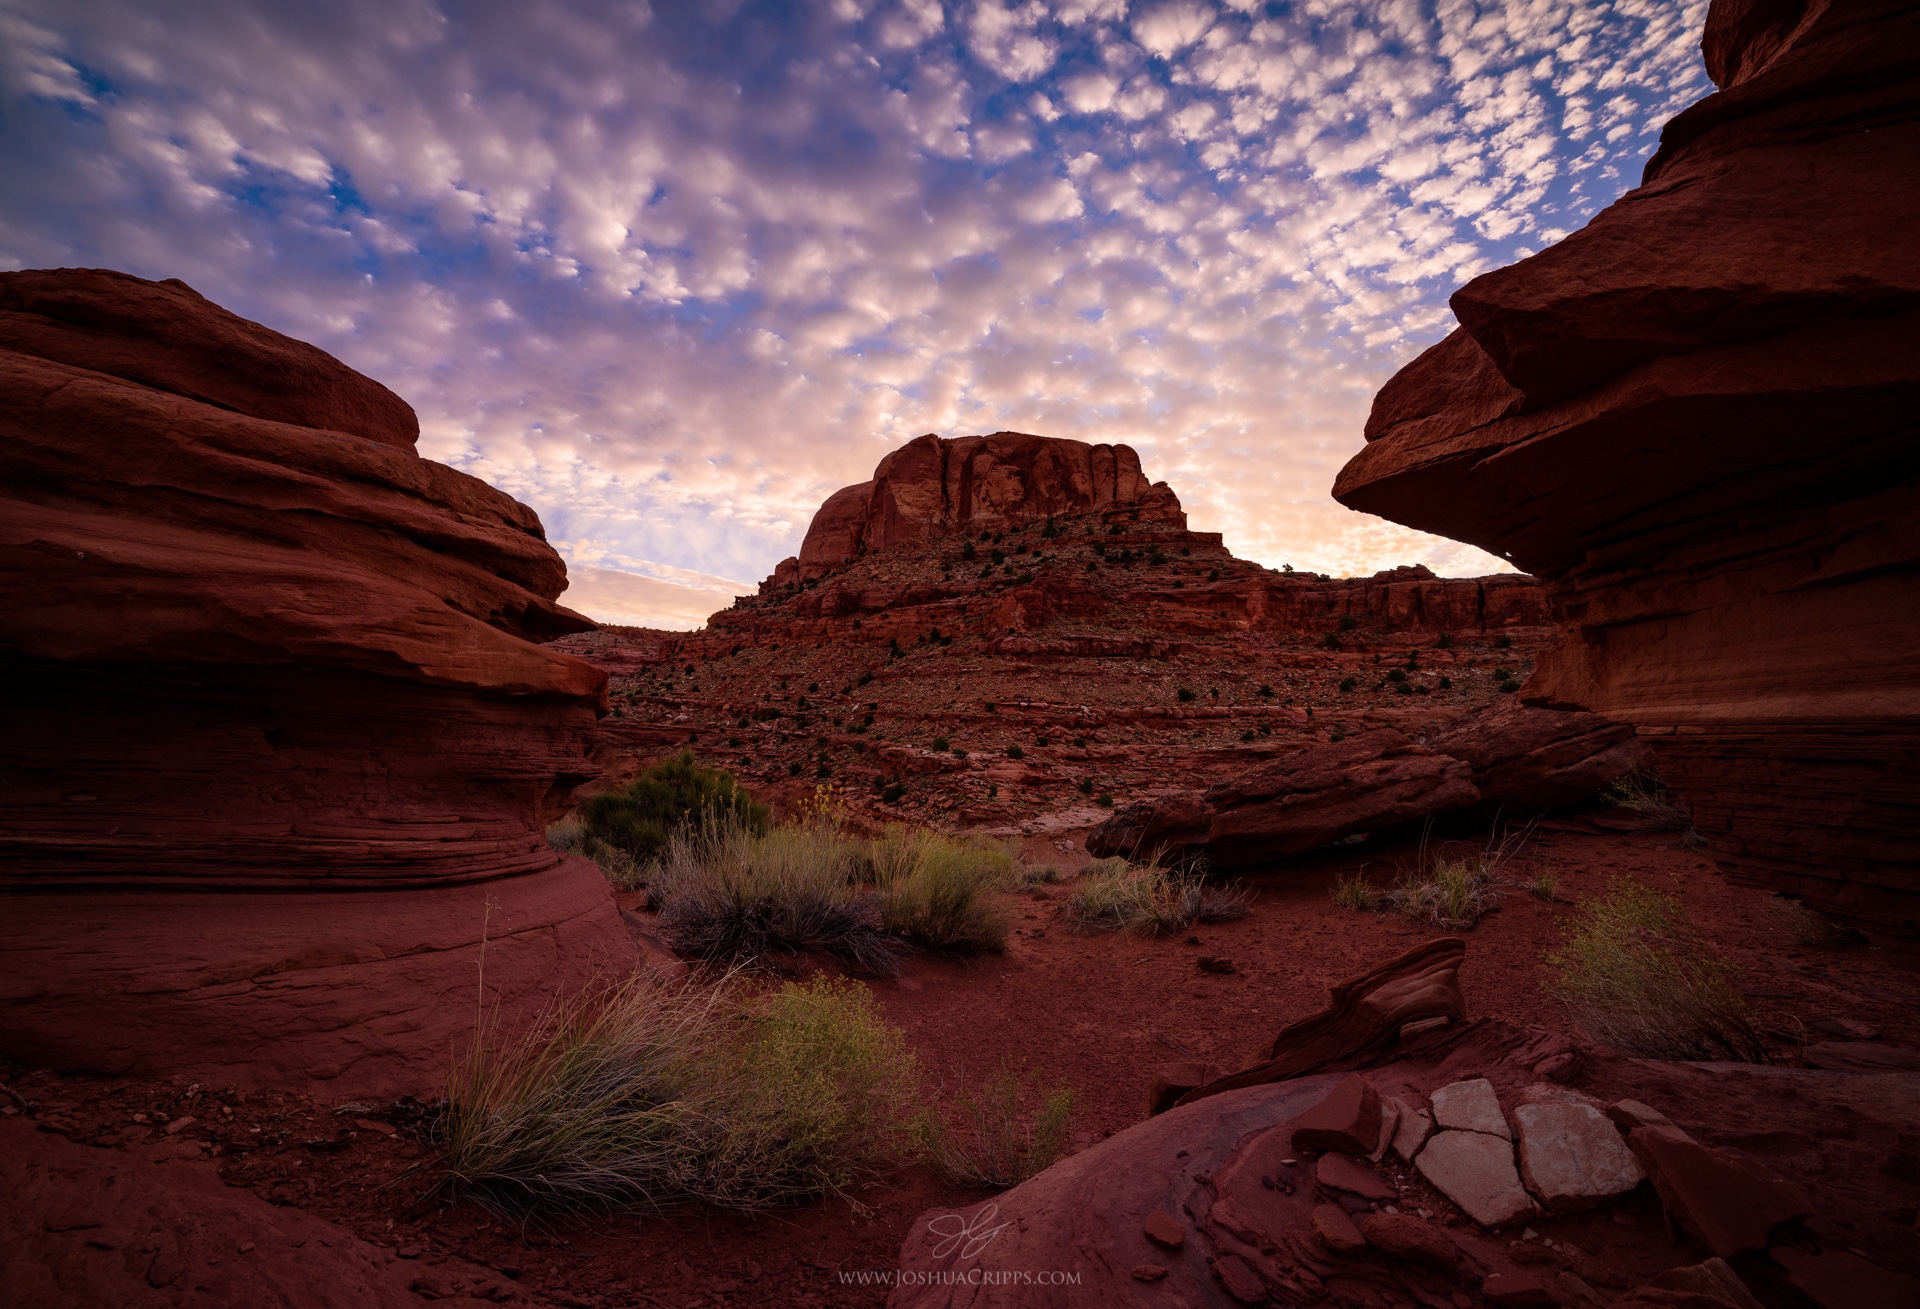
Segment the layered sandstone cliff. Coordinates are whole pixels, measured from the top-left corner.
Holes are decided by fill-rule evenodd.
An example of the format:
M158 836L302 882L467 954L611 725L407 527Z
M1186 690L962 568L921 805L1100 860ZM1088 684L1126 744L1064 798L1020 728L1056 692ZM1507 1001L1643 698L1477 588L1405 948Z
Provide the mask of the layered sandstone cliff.
M1716 2L1709 17L1704 54L1721 91L1673 118L1640 186L1555 248L1471 282L1452 298L1460 329L1404 369L1377 396L1364 450L1343 469L1334 492L1347 505L1498 551L1543 579L1565 636L1527 686L1529 700L1588 709L1638 726L1687 797L1715 858L1735 877L1801 895L1821 908L1908 933L1920 923L1920 688L1910 662L1920 643L1920 245L1912 237L1920 191L1920 13L1889 0L1785 5Z
M1538 583L1519 574L1443 579L1418 566L1341 579L1267 568L1231 555L1218 534L1189 531L1173 490L1147 481L1127 448L1008 434L951 441L922 437L887 458L871 482L835 496L819 511L807 540L860 541L866 548L800 576L793 561L697 633L602 631L561 641L611 674L614 712L597 730L599 756L612 777L684 746L744 776L761 795L794 797L831 782L875 822L907 817L967 828L1063 832L1094 826L1128 804L1234 777L1306 747L1377 727L1430 736L1495 700L1552 632Z
M592 625L554 602L566 577L533 512L474 478L417 456L412 410L392 393L313 348L227 313L186 288L93 269L0 274L0 669L9 781L0 799L0 913L8 966L0 972L0 1047L17 1058L113 1071L195 1070L238 1083L338 1077L360 1089L430 1089L479 1008L509 1021L597 963L630 964L633 952L597 871L546 846L544 821L589 768L584 741L604 700L604 674L537 642Z
M816 578L867 552L901 542L1021 526L1059 516L1122 509L1131 521L1184 527L1186 521L1176 496L1165 483L1149 483L1133 448L1006 432L952 439L924 434L885 456L869 481L842 489L827 500L813 518L797 558L782 562L770 580L775 585Z

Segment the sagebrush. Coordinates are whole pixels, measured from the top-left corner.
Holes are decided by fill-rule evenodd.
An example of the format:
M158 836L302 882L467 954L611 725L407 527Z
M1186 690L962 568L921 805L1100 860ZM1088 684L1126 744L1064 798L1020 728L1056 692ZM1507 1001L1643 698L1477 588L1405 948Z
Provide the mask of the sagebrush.
M936 1162L949 1177L964 1184L1002 1190L1018 1184L1045 1170L1064 1153L1075 1097L1072 1089L1058 1085L1038 1091L1029 1107L1024 1071L1004 1064L977 1093L957 1098L954 1104L960 1127L941 1126L933 1129L931 1145Z

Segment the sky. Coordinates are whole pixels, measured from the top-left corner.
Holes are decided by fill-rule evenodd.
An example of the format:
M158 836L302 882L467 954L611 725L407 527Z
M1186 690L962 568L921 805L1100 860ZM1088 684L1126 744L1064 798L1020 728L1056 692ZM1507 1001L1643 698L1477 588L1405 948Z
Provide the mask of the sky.
M320 346L402 394L421 415L421 453L480 476L536 509L573 577L564 601L603 620L692 629L796 551L815 507L911 437L1014 430L1135 446L1150 478L1171 483L1197 531L1219 531L1237 556L1346 576L1419 561L1448 576L1505 568L1482 551L1348 511L1328 496L1382 381L1454 327L1445 301L1458 284L1558 241L1635 183L1664 121L1711 90L1697 51L1706 0L816 0L511 0L507 2L200 0L0 0L0 267L103 266L187 283L238 313Z

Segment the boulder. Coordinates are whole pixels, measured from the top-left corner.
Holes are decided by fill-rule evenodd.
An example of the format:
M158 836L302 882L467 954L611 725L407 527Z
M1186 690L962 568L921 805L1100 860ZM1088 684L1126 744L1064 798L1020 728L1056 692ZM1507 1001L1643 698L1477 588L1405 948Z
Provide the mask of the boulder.
M1437 1128L1481 1132L1508 1140L1512 1140L1512 1130L1505 1117L1491 1082L1484 1078L1474 1078L1450 1084L1435 1090L1430 1097Z
M1483 1227L1498 1227L1532 1215L1536 1209L1516 1173L1512 1143L1505 1138L1477 1131L1443 1130L1436 1133L1415 1160L1415 1166L1425 1178Z
M1613 1121L1589 1105L1569 1103L1522 1104L1514 1112L1521 1178L1547 1211L1563 1212L1584 1208L1632 1190L1645 1176Z
M1813 1205L1801 1188L1758 1161L1739 1152L1702 1145L1673 1127L1637 1127L1627 1136L1630 1149L1653 1183L1671 1219L1722 1259L1767 1249L1783 1227L1813 1212Z
M1484 806L1493 806L1509 817L1526 816L1591 799L1651 760L1650 750L1636 738L1632 725L1610 721L1595 714L1536 707L1520 703L1470 717L1458 727L1427 740L1428 749L1466 761Z
M1760 1304L1726 1260L1715 1257L1701 1263L1669 1269L1657 1275L1646 1284L1651 1288L1714 1296L1733 1305L1738 1309L1762 1309Z
M1394 1153L1404 1160L1410 1162L1414 1159L1434 1131L1434 1124L1429 1109L1411 1107L1403 1101L1398 1101L1399 1114L1394 1135L1391 1144Z
M554 602L567 576L533 512L475 478L416 456L405 404L316 350L212 306L184 286L85 270L0 274L0 657L12 783L0 811L0 874L8 967L0 972L0 1051L38 1064L150 1075L189 1071L233 1086L328 1079L359 1092L438 1092L449 1050L473 1038L476 985L499 1022L512 1026L597 969L631 969L637 954L597 869L549 847L543 832L576 784L593 774L586 738L605 703L605 674L540 642L592 624Z
M1301 1151L1342 1151L1367 1154L1376 1146L1381 1125L1380 1101L1377 1092L1358 1074L1350 1074L1334 1086L1327 1095L1294 1121L1290 1137L1293 1149Z
M1308 748L1198 793L1185 792L1127 807L1088 836L1085 847L1096 856L1142 855L1156 850L1169 859L1202 852L1214 866L1226 868L1254 866L1315 849L1358 832L1372 831L1475 805L1481 799L1465 762L1415 744L1399 731L1383 727L1337 743Z
M1920 12L1899 0L1800 6L1714 0L1702 44L1722 89L1670 119L1639 187L1541 253L1474 279L1451 298L1459 328L1383 386L1366 427L1367 445L1339 474L1333 494L1350 507L1495 551L1543 580L1562 633L1522 692L1529 704L1590 712L1632 726L1684 800L1712 858L1734 879L1799 896L1816 909L1898 936L1920 934L1920 689L1905 665L1920 636L1911 578L1920 564L1920 481L1910 455L1920 392L1920 247L1908 235L1920 200Z

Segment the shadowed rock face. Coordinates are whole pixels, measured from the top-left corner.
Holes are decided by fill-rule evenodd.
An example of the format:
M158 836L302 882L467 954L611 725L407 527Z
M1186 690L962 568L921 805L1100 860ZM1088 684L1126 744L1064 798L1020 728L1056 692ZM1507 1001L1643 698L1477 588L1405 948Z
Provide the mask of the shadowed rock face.
M604 674L536 642L592 624L554 603L566 576L532 512L481 481L416 456L409 407L317 350L230 315L182 286L92 270L0 274L0 647L10 782L0 795L0 881L9 965L0 984L0 1047L35 1062L118 1071L201 1070L239 1084L338 1076L359 1089L428 1089L440 1081L450 1043L473 1024L482 935L489 939L484 989L508 1021L596 962L631 964L632 948L595 870L550 850L542 833L552 807L587 774L584 739L604 701Z
M836 492L815 515L796 560L783 563L771 579L775 585L818 577L868 551L909 540L926 540L968 530L1001 529L1063 515L1131 507L1133 521L1185 527L1185 517L1176 496L1165 483L1150 484L1141 470L1138 455L1129 446L1090 445L1077 441L1006 432L947 440L928 433L883 458L872 480Z
M1920 645L1920 444L1920 246L1911 232L1920 197L1920 14L1887 0L1850 4L1714 3L1704 39L1708 67L1723 89L1669 122L1643 184L1556 247L1467 284L1452 300L1462 328L1401 371L1377 396L1364 450L1343 469L1334 491L1343 504L1498 551L1543 580L1564 635L1527 684L1529 702L1581 707L1638 726L1687 800L1716 860L1735 878L1804 896L1817 907L1909 935L1920 921L1920 688L1910 657Z

